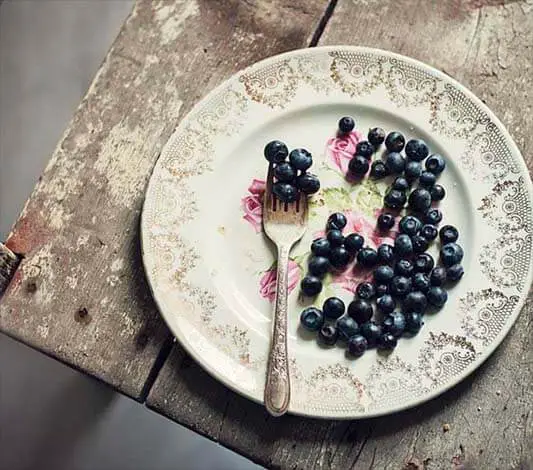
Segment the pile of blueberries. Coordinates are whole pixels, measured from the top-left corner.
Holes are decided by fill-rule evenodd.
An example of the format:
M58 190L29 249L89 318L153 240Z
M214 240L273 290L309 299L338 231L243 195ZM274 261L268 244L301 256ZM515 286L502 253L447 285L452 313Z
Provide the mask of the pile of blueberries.
M383 129L370 129L368 144L374 152L378 142L375 136L380 135L379 146L384 140L388 150L383 161L373 163L371 173L372 177L397 176L384 197L384 205L395 211L381 213L377 222L377 229L384 235L393 228L400 211L407 203L410 214L400 218L394 245L383 243L376 250L365 245L365 240L360 234L352 233L345 237L342 232L347 223L344 213L334 213L327 219L327 237L314 240L311 246L312 255L309 261L309 272L300 283L303 295L314 297L322 291L322 278L330 271L342 271L355 257L359 266L372 270L372 282L362 282L357 286L355 297L346 310L344 302L336 297L327 298L321 309L309 307L302 312L300 322L305 329L318 332L319 341L326 345L334 345L339 338L347 342L349 352L354 356L361 356L368 348L375 347L386 350L396 347L398 338L404 334L416 335L423 326L423 315L429 309L439 309L446 303L448 296L444 285L459 281L465 272L461 264L464 253L457 241L460 235L455 227L447 225L437 229L443 217L439 208L431 207L432 201L441 201L445 195L444 188L435 182L446 166L441 155L430 155L427 146L422 140L410 140L406 146L404 137L399 132L391 132L386 139ZM438 236L440 240L440 264L436 265L435 260L426 250ZM348 128L344 125L349 118L342 118L339 124L340 132ZM384 175L377 176L375 167L384 166ZM425 159L426 171L422 171L421 162ZM359 165L350 163L350 171ZM352 162L362 156L356 153ZM399 154L405 148L405 155Z
M306 195L310 195L316 193L320 188L320 182L317 176L308 172L313 163L312 156L310 152L302 148L294 149L289 153L287 146L281 141L275 140L270 142L265 146L264 151L265 158L274 166L274 172L275 182L272 189L275 196L281 201L285 203L291 203L298 199L300 192Z

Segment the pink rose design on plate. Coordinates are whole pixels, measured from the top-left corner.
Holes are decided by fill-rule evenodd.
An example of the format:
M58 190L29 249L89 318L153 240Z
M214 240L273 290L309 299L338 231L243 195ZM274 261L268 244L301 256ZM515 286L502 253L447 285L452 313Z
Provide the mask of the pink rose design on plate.
M266 184L264 180L254 179L248 188L248 194L241 199L241 206L244 212L243 218L252 225L257 233L262 232L262 206L264 191L265 193Z
M260 295L271 302L275 301L276 289L277 271L277 267L273 266L272 268L266 271L260 280ZM298 264L291 260L289 260L288 283L288 293L290 294L299 282L300 274L300 270Z
M370 270L357 266L357 262L350 264L344 272L334 275L331 282L334 284L338 284L344 289L353 294L355 294L356 288L361 282L370 281L372 277L372 273Z
M359 141L363 140L363 136L361 132L355 130L344 136L335 136L328 139L326 148L328 157L335 167L339 169L343 175L347 175L349 161L352 159Z

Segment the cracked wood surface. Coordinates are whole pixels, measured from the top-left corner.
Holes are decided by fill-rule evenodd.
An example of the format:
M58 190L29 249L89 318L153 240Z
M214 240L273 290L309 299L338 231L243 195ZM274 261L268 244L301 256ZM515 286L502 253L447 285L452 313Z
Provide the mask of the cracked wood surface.
M0 328L3 332L104 381L128 395L141 400L151 384L149 379L160 352L169 341L170 334L157 312L144 276L140 254L138 224L146 185L160 151L180 120L203 95L237 71L265 57L306 46L313 34L327 5L321 0L277 0L269 2L254 2L203 0L165 1L139 0L121 30L90 88L65 132L39 182L7 240L6 247L24 257L0 303Z
M533 467L533 309L530 298L509 335L489 360L466 380L440 397L414 409L386 417L356 421L324 421L287 416L278 419L270 418L261 407L244 399L220 385L196 365L177 344L164 365L148 397L150 407L268 467L295 469L332 469L339 468L428 470L439 469L529 469ZM386 49L416 58L444 71L460 81L485 101L504 123L523 153L530 171L533 167L533 142L529 137L531 122L533 46L533 1L470 0L422 1L415 4L407 0L339 0L318 45L339 44L363 45Z

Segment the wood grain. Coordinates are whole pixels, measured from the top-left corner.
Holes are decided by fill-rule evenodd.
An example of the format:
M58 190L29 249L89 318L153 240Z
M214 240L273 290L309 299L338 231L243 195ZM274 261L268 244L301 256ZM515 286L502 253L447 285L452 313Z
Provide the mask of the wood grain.
M356 421L322 421L289 416L276 419L269 417L263 408L240 397L222 386L204 372L177 346L162 369L148 398L148 406L268 467L294 469L366 468L371 469L529 469L533 467L533 321L532 294L513 329L492 357L469 378L440 397L417 408L388 417ZM340 0L318 44L342 44L365 45L394 51L420 59L446 72L466 85L493 109L510 131L525 157L531 172L533 143L530 138L533 49L533 3L524 1L504 2L493 0L449 0L438 2L411 2L407 0Z
M141 0L137 2L57 148L6 243L7 248L24 257L0 304L0 327L2 331L106 382L127 394L141 399L157 369L156 360L162 348L171 337L156 310L145 279L140 254L138 224L146 185L161 149L180 120L200 98L216 85L240 69L265 57L304 46L315 31L326 5L318 0L254 2L204 0L170 1Z

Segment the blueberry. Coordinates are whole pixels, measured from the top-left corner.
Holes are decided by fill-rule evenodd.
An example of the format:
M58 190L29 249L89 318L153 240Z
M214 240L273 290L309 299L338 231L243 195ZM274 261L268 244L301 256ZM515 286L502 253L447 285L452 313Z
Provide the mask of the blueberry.
M406 234L402 233L397 236L395 240L394 249L395 255L401 257L410 256L413 252L413 245L410 237Z
M343 230L347 224L347 220L346 215L340 212L335 212L337 213L333 213L328 217L326 226L327 230L331 230L334 229L339 230Z
M399 176L394 181L392 185L392 188L398 190L406 192L409 188L409 184L406 178Z
M291 165L287 162L283 162L276 165L274 169L274 175L278 181L289 183L293 181L297 173Z
M338 124L339 132L341 135L345 135L350 133L355 127L355 122L353 118L349 116L345 116L340 119Z
M389 208L394 209L399 209L405 206L407 198L404 192L394 189L390 189L386 194L384 198L384 205Z
M410 239L412 240L413 248L414 253L422 253L426 251L428 249L429 245L429 241L424 237L420 235L415 235Z
M327 240L329 241L331 248L342 246L344 242L344 236L342 235L342 231L339 229L332 229L327 232Z
M388 294L389 290L389 286L387 285L377 285L376 288L376 297L381 297L384 295Z
M413 161L408 161L405 166L405 176L408 180L412 181L420 177L420 176L422 172L422 166L419 162Z
M431 205L431 196L428 190L423 188L418 188L411 192L409 199L409 205L412 210L416 212L424 213Z
M432 200L433 201L439 201L443 200L446 194L444 187L438 184L436 184L430 188L430 192Z
M427 274L420 272L416 273L412 276L412 286L415 291L419 291L423 293L427 292L431 286L430 281L430 279Z
M330 245L329 241L325 238L320 238L315 240L314 240L311 245L311 251L314 255L318 256L329 257L330 251Z
M421 314L416 312L409 312L405 314L405 323L406 321L405 331L411 334L417 334L422 327L424 323L422 318L423 318Z
M406 259L401 259L399 260L398 260L395 266L395 273L400 276L409 277L413 274L414 270L414 266L412 262Z
M380 326L370 320L369 322L363 323L360 327L360 334L366 338L369 347L374 347L376 344L382 332Z
M347 249L343 246L332 247L329 259L330 263L334 268L339 269L345 268L347 266L351 259L350 253L346 250Z
M355 335L349 339L348 344L348 350L351 355L358 357L364 354L368 347L368 343L365 337L361 335Z
M441 247L440 255L442 262L444 266L449 267L462 261L464 254L463 250L458 244L454 243L448 243Z
M423 292L419 291L414 291L409 293L408 293L403 302L403 307L405 311L411 311L419 313L423 313L426 310L428 302L426 297Z
M362 299L357 298L351 302L348 307L348 315L351 317L359 324L365 323L371 319L373 315L373 309L372 305L369 301Z
M329 271L330 265L328 258L321 256L313 256L309 261L308 265L309 271L311 274L317 277L321 277L325 275Z
M361 235L354 233L347 235L344 241L344 246L349 253L353 255L359 251L363 247L364 243L364 239Z
M374 266L378 260L378 256L376 250L368 247L365 247L358 252L357 257L357 261L361 266L369 268Z
M462 277L464 274L464 269L461 264L456 264L447 268L446 272L447 280L454 282L459 281Z
M392 246L388 244L382 244L378 247L377 252L379 261L385 263L389 264L390 262L391 264L394 259L394 251L393 246Z
M425 166L428 171L437 175L443 172L446 166L444 158L438 154L434 154L428 158L425 163Z
M417 234L420 229L422 225L421 221L416 217L411 215L402 217L399 223L399 228L401 233L404 233L410 236Z
M370 176L375 179L381 179L387 176L388 176L389 173L385 165L382 161L374 161L372 164L370 172Z
M430 273L433 268L435 264L433 257L427 253L421 253L416 256L414 260L414 268L415 272Z
M453 226L449 225L445 225L440 229L439 233L440 239L442 244L446 244L450 243L455 242L457 241L459 237L459 233L457 229Z
M344 317L339 318L336 323L336 327L339 333L340 338L346 341L350 338L358 334L360 329L356 321L351 318L352 317L346 316L342 316Z
M396 337L398 337L402 335L405 329L406 323L403 313L399 312L394 312L387 315L384 319L382 323L382 330L387 333L389 333Z
M359 155L365 157L366 159L370 159L375 150L373 146L370 142L366 141L360 141L356 146L356 150L355 155Z
M383 265L378 267L374 270L373 275L374 281L378 284L387 284L391 281L394 276L394 271L389 265Z
M317 331L323 326L324 322L324 316L322 311L317 308L313 307L308 307L301 312L300 319L301 325L306 329L310 331Z
M368 160L364 157L360 155L355 155L350 161L348 165L349 172L353 175L359 176L363 176L368 172L370 165Z
M446 291L442 287L438 286L433 286L428 290L427 295L427 299L429 303L437 307L442 307L446 303L448 296Z
M445 267L437 266L432 271L430 275L430 281L432 286L442 286L446 281L447 276Z
M389 333L383 333L380 337L377 344L379 349L384 350L390 350L394 349L397 345L397 338L393 335Z
M404 297L411 291L412 287L412 283L411 279L403 276L395 276L392 280L390 286L390 290L392 295L396 297Z
M423 171L420 176L419 179L419 185L426 188L431 188L436 182L436 175L428 171Z
M392 214L388 213L381 213L378 218L377 221L378 228L382 231L387 231L391 229L394 225L395 221L395 217Z
M437 236L438 234L438 230L436 226L429 224L425 224L420 230L419 234L427 240L430 241L434 240Z
M362 282L357 286L356 291L357 296L362 299L366 300L370 300L374 297L376 292L375 289L374 285L370 282Z
M309 195L313 194L319 191L320 187L320 182L317 176L313 174L309 173L303 173L296 178L296 185L299 190L303 193Z
M288 149L286 145L282 142L275 140L270 142L265 146L264 151L264 155L267 160L272 163L280 163L284 161L288 155Z
M344 314L345 310L345 306L344 302L340 299L336 297L330 297L323 302L322 310L326 318L334 319L338 319Z
M371 129L370 129L368 133L368 141L376 148L378 147L384 142L385 138L385 132L382 128L376 127Z
M376 304L376 309L384 314L392 313L391 312L395 310L396 304L396 303L393 298L390 294L385 294L377 299Z
M318 337L319 341L323 344L328 346L332 346L336 343L339 334L337 329L332 325L325 325L319 330Z
M301 171L305 171L310 168L313 162L311 153L305 149L299 148L301 149L295 149L290 152L289 156L289 160L292 166L296 169Z
M385 165L388 171L393 174L398 174L403 172L405 167L405 158L399 153L394 151L389 153L385 157Z
M405 143L405 138L401 133L397 132L392 132L387 135L385 141L385 145L387 149L391 152L400 152L403 150Z
M308 275L302 279L300 286L302 293L306 296L313 297L317 295L321 292L322 288L322 283L320 279L314 276Z
M425 212L424 217L424 222L428 224L437 225L442 221L443 215L439 208L430 208Z
M298 193L296 187L288 183L276 182L273 186L272 190L274 195L281 201L287 203L293 202L297 199Z
M423 160L428 156L429 152L428 147L424 141L419 139L413 139L408 141L405 147L405 152L408 158L415 161L419 162Z

